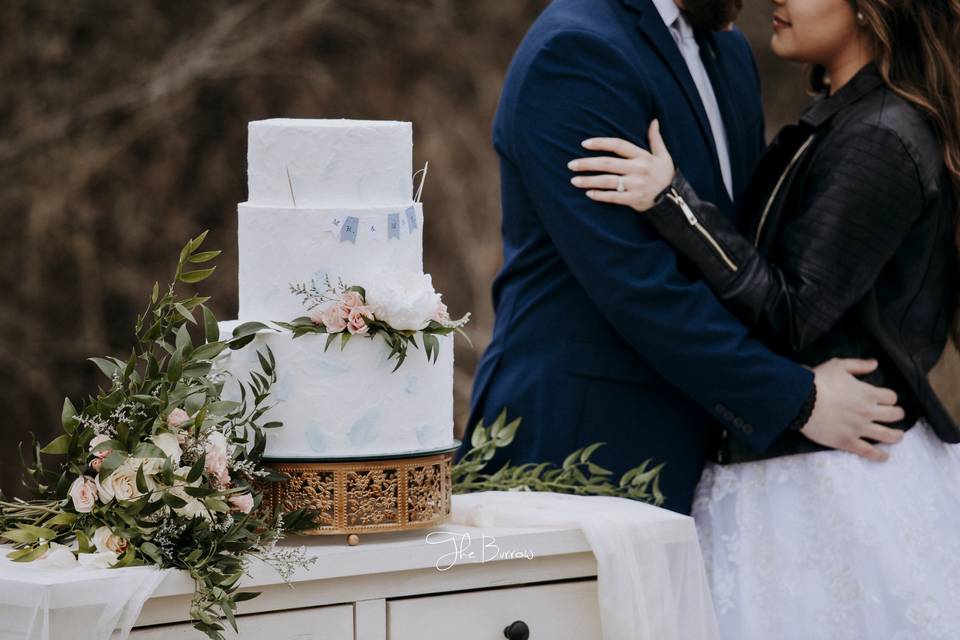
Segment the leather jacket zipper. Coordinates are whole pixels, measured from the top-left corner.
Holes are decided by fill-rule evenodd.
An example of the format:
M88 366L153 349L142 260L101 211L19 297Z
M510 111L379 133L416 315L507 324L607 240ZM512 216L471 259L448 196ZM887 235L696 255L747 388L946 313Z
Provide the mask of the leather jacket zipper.
M725 264L734 272L738 272L738 267L730 258L720 245L713 237L708 230L700 224L694 213L676 189L675 187L671 187L665 195L679 207L687 219L690 225L696 229L711 245Z
M761 235L773 203L779 192L787 176L793 167L813 141L814 137L812 134L797 151L781 175L772 192L767 202L759 223L754 240L754 246L758 248Z

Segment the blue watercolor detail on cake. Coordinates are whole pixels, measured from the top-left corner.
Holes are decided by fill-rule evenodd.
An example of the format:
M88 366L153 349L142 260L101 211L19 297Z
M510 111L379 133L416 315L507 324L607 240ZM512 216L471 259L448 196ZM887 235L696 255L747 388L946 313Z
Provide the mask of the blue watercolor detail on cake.
M306 430L307 439L312 450L317 453L324 453L327 449L327 436L323 431L322 425L315 423L307 425Z
M350 429L348 433L348 439L351 446L362 446L372 443L378 435L380 420L380 410L376 408L370 410L355 422Z
M313 379L320 379L336 377L340 376L350 370L350 365L345 362L327 357L320 357L310 361L303 366L304 373ZM332 344L329 350L339 349L339 344ZM316 338L326 340L326 335L320 335Z
M415 432L417 437L418 442L421 446L425 446L430 441L433 429L431 424L423 424L416 428Z
M407 394L415 395L419 393L418 380L417 376L409 376L404 389Z
M271 386L271 393L273 398L279 402L285 402L290 398L292 391L293 383L289 377L284 377L278 376L278 381Z

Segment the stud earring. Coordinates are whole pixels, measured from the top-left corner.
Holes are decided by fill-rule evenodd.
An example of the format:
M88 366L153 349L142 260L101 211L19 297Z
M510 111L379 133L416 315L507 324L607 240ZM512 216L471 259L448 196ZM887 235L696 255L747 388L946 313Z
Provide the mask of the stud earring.
M863 13L858 11L856 15L857 20L860 24L864 24L865 22L865 17Z

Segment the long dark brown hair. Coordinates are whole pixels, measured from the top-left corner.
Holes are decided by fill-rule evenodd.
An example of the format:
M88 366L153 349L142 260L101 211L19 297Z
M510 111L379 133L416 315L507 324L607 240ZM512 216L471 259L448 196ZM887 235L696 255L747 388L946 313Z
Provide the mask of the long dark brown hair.
M862 27L871 39L878 68L889 88L922 111L934 124L942 142L944 161L951 174L958 208L954 218L956 243L960 249L960 138L960 0L850 0L853 11L863 15ZM807 88L815 94L826 90L823 67L814 65L807 70ZM955 345L960 345L960 309L955 302L951 331Z

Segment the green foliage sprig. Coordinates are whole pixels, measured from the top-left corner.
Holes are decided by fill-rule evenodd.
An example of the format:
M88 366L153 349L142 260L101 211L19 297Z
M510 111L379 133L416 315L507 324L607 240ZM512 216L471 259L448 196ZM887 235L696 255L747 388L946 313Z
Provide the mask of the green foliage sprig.
M471 436L471 449L453 465L451 476L454 494L492 490L550 491L580 495L597 495L630 498L661 506L665 499L659 488L660 473L665 463L653 466L651 458L625 472L616 482L612 481L613 472L594 463L590 458L604 443L598 442L571 452L559 467L549 462L523 464L514 466L509 461L493 473L482 473L499 449L508 446L513 440L523 418L518 418L508 423L505 409L488 428L482 422L478 423Z

